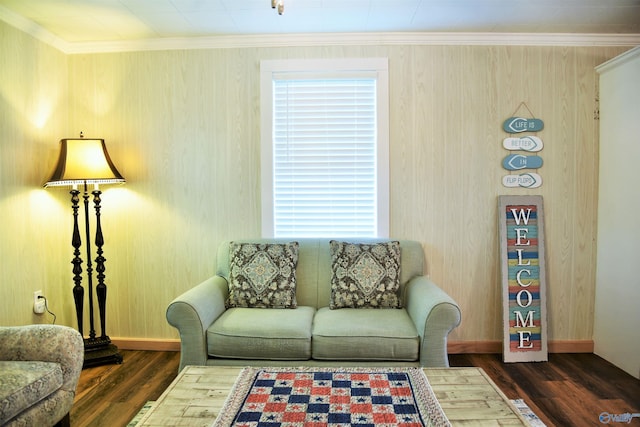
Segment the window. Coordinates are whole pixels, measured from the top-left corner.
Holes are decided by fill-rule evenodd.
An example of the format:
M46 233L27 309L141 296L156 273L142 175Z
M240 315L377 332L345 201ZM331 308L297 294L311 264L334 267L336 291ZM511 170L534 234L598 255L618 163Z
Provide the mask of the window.
M264 237L388 237L388 59L261 61L262 228Z

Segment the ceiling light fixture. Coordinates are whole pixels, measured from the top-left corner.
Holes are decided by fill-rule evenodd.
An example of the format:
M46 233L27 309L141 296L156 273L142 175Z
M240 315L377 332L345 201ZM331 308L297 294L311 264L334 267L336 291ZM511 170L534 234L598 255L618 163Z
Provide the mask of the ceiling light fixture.
M277 9L279 15L282 15L284 11L284 0L271 0L271 7L274 9L278 8Z

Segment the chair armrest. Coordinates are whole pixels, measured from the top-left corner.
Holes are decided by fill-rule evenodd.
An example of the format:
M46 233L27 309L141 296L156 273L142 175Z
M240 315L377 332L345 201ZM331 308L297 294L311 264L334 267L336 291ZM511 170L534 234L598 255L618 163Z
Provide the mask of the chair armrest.
M38 324L14 327L0 327L0 360L11 361L42 361L60 363L63 375L63 382L62 389L75 393L76 388L84 361L84 340L78 331L67 326Z
M207 350L206 332L209 327L225 310L225 301L228 296L228 285L225 279L219 276L213 276L173 300L169 305L166 312L166 317L169 324L178 329L181 342L181 357L179 371L188 365L205 365L208 357Z
M420 336L420 365L427 367L448 367L447 339L449 332L459 325L461 320L461 313L457 304L453 299L426 276L418 276L407 283L405 293L405 306L417 329Z

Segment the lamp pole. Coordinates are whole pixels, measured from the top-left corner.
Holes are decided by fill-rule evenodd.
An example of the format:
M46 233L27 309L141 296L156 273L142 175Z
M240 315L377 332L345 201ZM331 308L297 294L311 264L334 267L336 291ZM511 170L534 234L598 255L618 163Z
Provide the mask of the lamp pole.
M72 245L74 249L74 257L72 261L74 277L73 279L74 283L73 292L78 328L80 333L84 338L83 327L83 311L84 289L81 285L82 277L82 260L80 257L80 251L81 241L78 224L79 192L75 184L73 188L70 192L73 214L73 222Z
M109 337L106 334L106 304L107 288L104 282L106 269L104 265L106 258L104 258L102 248L104 241L101 224L101 205L100 207L101 199L100 197L101 193L96 183L94 190L92 192L94 199L93 199L96 218L96 235L95 240L97 257L95 258L96 264L97 278L96 293L98 302L100 321L101 332L100 339L110 341Z
M87 188L87 183L85 180L84 185L84 191L83 196L84 204L85 226L85 241L87 257L86 262L87 283L89 306L89 339L90 343L95 340L96 336L94 323L93 290L93 269L91 259L90 229L89 220L89 194Z

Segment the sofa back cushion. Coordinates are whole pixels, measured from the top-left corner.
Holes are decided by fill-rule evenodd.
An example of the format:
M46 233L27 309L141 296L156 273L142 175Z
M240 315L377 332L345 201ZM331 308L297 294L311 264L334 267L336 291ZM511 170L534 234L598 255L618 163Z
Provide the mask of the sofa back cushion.
M238 243L286 243L292 241L299 242L298 262L296 272L297 289L296 296L298 306L310 306L318 308L329 306L331 293L332 264L330 246L330 240L336 240L367 243L372 242L389 241L389 239L359 238L332 239L326 238L285 238L271 239L258 238L250 239L232 240ZM404 240L399 240L401 249L400 288L399 294L404 302L404 286L413 278L424 274L424 253L421 245L418 241ZM223 241L218 248L216 274L223 277L229 282L230 264L229 245L231 241Z

